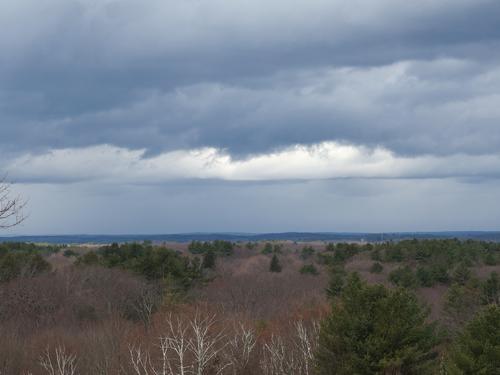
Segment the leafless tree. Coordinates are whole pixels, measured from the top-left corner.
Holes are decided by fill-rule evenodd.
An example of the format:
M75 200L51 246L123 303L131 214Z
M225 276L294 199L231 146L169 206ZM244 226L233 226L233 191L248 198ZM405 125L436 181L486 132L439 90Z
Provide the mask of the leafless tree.
M307 328L302 321L294 323L294 336L290 342L285 341L282 337L273 335L270 341L264 345L261 358L261 370L266 375L286 375L290 374L299 375L310 375L312 372L312 365L314 358L314 352L316 348L319 327L317 323L313 323L311 328Z
M186 323L178 317L175 321L170 314L167 320L167 331L160 339L160 358L156 361L152 360L150 353L139 346L129 348L130 358L135 374L140 375L204 375L210 372L218 375L223 373L224 369L228 367L231 363L221 360L224 358L223 351L226 345L222 343L225 337L222 331L217 332L214 328L216 321L214 315L202 318L198 313L192 320Z
M303 321L298 321L294 323L295 329L295 333L294 346L299 358L301 365L302 373L305 375L310 375L312 370L311 365L314 360L314 353L317 347L317 340L319 336L319 324L316 322L312 322L312 325L309 329L305 326Z
M64 346L60 346L55 349L54 353L51 353L48 348L45 353L40 359L40 365L46 370L47 374L52 375L76 375L76 356L67 352Z
M224 334L221 330L215 334L210 333L216 321L215 316L210 316L202 319L198 313L191 323L191 327L195 337L189 343L191 351L194 354L195 362L196 375L203 375L209 363L219 355L223 348L220 347L220 344L224 338ZM216 370L219 375L228 364L223 364Z
M146 329L148 329L155 308L161 301L162 296L161 291L158 285L154 285L144 284L139 289L139 296L134 302L132 306L134 310L137 314L140 319L143 323Z
M26 201L19 196L12 196L11 188L11 184L7 182L5 178L0 178L0 229L10 228L19 224L24 221L26 217L24 214L23 210L26 205Z
M155 370L152 365L150 357L149 352L145 351L139 346L129 346L130 359L132 366L136 375L145 375L154 374Z
M245 327L242 323L238 328L235 329L235 333L228 342L225 353L227 360L231 367L233 375L243 374L249 364L253 352L256 345L256 339L254 331Z

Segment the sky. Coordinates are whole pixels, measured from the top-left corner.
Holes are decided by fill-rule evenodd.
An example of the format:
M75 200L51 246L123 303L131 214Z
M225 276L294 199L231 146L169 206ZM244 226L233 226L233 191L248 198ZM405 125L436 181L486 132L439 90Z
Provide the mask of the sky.
M15 192L28 200L28 220L5 234L137 234L194 232L379 231L500 230L500 4L498 0L201 0L1 0L0 9L0 173L7 175Z

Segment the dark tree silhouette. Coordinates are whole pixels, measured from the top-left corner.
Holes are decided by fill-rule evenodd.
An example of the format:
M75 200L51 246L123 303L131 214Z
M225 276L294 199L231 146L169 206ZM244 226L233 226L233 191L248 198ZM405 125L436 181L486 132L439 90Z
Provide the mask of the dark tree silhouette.
M270 267L270 271L273 272L281 272L282 268L282 267L276 254L274 254L271 260Z

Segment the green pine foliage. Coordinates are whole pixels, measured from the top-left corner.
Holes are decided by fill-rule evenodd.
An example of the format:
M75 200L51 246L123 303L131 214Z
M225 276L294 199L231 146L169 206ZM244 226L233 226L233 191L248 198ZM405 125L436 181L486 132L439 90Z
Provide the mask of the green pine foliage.
M455 283L450 287L445 296L443 309L444 317L448 327L453 334L459 329L460 329L473 318L480 306L480 295L479 291L473 288Z
M232 242L221 240L214 240L216 241L207 242L193 241L189 244L188 249L192 254L204 254L210 250L214 251L217 255L228 256L232 255L234 252L234 245Z
M280 272L282 271L282 267L276 254L274 254L271 260L270 265L270 272Z
M302 274L319 275L319 271L317 269L314 265L315 264L306 264L301 267L300 272Z
M496 242L491 242L471 240L462 241L457 239L435 239L423 240L414 239L394 242L379 243L374 245L371 254L373 260L378 260L382 257L385 262L391 262L416 261L419 265L436 266L438 265L447 269L451 269L458 264L463 263L470 266L471 265L484 263L494 265L500 257L500 243ZM361 248L362 251L367 250L367 244Z
M41 273L51 271L51 266L40 254L31 252L17 251L15 252L7 252L0 255L0 282L6 282L18 277L32 277Z
M481 285L482 295L482 300L483 304L493 304L500 305L500 280L499 276L497 272L492 272L487 280Z
M203 256L203 260L202 262L203 268L207 269L215 269L216 265L216 254L214 250L213 249L209 249Z
M409 266L403 266L405 267L400 267L392 271L389 275L389 279L394 285L399 286L405 288L415 288L418 284L417 278L412 270Z
M174 250L163 247L155 247L151 244L129 243L119 245L115 243L101 248L96 252L88 252L79 258L78 263L86 265L101 265L110 268L118 267L124 269L129 270L144 277L149 280L166 280L186 289L202 277L200 260L195 257L190 257L184 256Z
M473 319L455 341L451 349L445 364L446 373L450 375L496 375L500 374L500 307L497 305L490 305Z
M330 272L328 285L326 291L327 297L330 299L334 299L338 297L341 293L343 289L345 283L346 273L342 266L332 266L329 271Z
M272 244L268 242L264 245L263 251L262 249L262 254L269 254L273 253L274 249L273 244Z
M469 268L466 264L465 262L461 262L455 269L452 277L454 282L460 284L460 285L464 285L470 280L471 276L471 272Z
M305 260L310 258L310 257L314 255L315 251L313 247L309 246L304 246L301 252L301 258Z
M332 310L321 326L318 350L316 354L318 375L382 374L435 374L436 356L435 348L438 342L433 325L426 322L428 313L418 302L415 296L407 290L401 289L389 290L381 285L371 286L360 280L359 276L352 274L348 279L339 297L332 306Z
M19 277L32 277L51 270L51 265L46 261L45 257L51 254L59 252L65 246L39 245L31 243L7 242L0 244L0 282L6 282Z

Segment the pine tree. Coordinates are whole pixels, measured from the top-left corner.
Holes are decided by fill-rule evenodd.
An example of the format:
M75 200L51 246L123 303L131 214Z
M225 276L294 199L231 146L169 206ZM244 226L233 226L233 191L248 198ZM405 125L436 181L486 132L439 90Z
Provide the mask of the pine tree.
M331 300L339 296L344 286L346 273L342 266L335 266L330 269L330 277L327 289L326 290L327 295Z
M434 325L426 323L428 312L418 302L414 294L404 289L390 290L381 285L369 286L354 273L348 279L338 299L334 301L331 313L322 323L317 354L317 374L323 375L378 374L432 374L437 372L437 365L435 348L437 344Z
M207 268L214 269L216 265L216 255L214 250L212 249L210 249L204 254L203 259L203 268Z
M471 374L500 374L500 307L496 305L490 305L485 310L480 312L467 326L463 332L454 343L447 360L446 367L448 374L454 375Z
M273 272L281 272L282 268L282 267L276 254L274 254L271 260L270 267L270 271Z
M497 272L492 272L487 280L483 283L482 288L482 300L484 304L493 304L500 305L500 279Z

